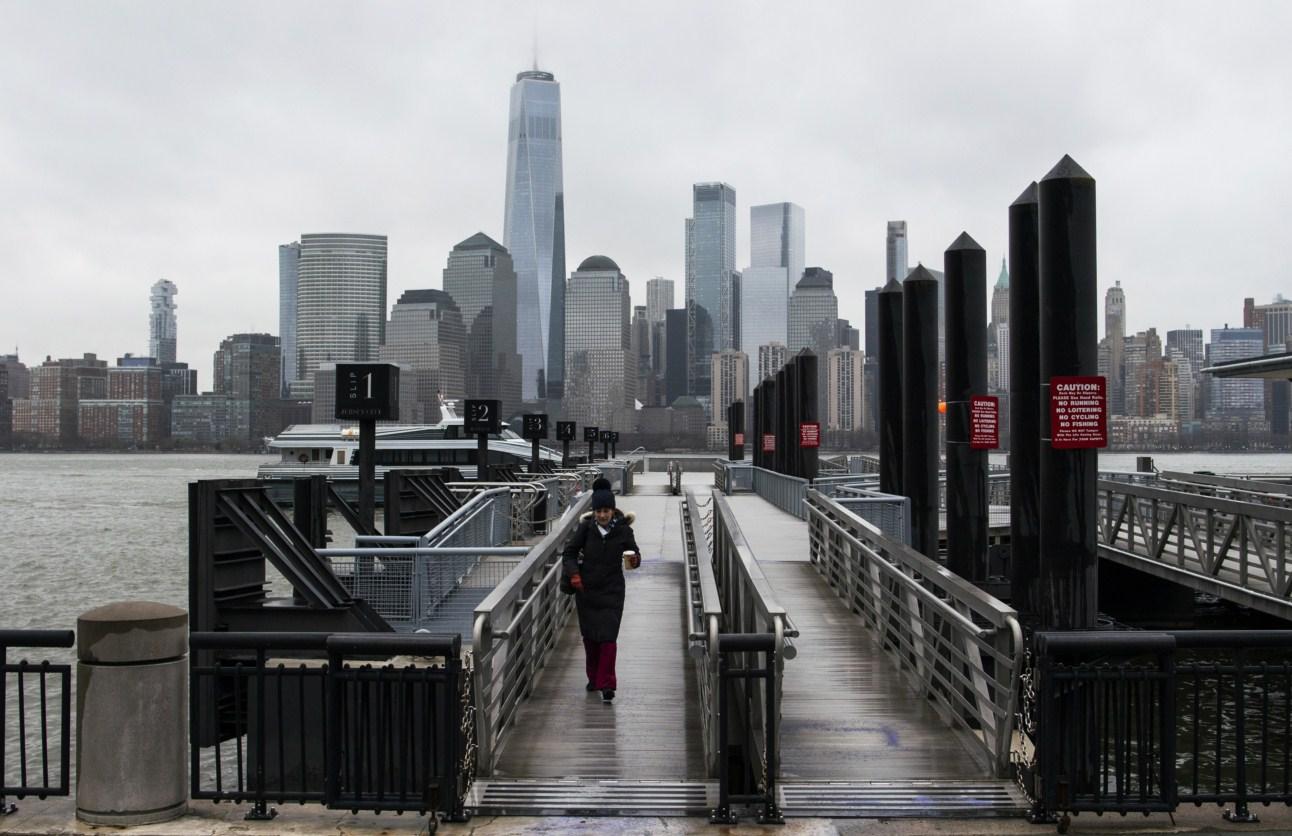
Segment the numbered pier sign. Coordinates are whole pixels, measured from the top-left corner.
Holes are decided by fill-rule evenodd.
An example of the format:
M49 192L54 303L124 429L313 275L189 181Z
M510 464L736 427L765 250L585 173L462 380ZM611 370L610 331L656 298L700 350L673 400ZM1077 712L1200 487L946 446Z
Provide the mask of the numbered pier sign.
M562 441L572 441L576 440L576 422L572 421L558 421L556 424L556 439Z
M545 414L525 414L522 418L522 438L529 440L546 440L548 436L548 426L549 416Z
M599 428L594 426L585 426L583 431L584 441L589 442L594 442L598 440Z
M399 420L399 369L396 365L384 363L352 363L348 364L337 364L335 382L335 418L342 420Z
M464 405L464 432L469 435L496 434L501 432L500 405L500 400L477 400L467 399Z

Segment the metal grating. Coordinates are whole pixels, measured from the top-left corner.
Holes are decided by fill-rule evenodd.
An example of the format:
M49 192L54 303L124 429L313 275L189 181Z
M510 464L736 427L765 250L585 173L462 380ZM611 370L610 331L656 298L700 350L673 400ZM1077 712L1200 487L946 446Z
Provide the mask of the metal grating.
M1029 807L1017 787L1008 782L940 782L851 782L783 783L779 786L781 809L786 816L856 818L905 817L990 817L1023 816Z
M717 800L717 784L694 782L594 780L482 780L476 780L470 791L465 805L477 815L591 816L707 816Z

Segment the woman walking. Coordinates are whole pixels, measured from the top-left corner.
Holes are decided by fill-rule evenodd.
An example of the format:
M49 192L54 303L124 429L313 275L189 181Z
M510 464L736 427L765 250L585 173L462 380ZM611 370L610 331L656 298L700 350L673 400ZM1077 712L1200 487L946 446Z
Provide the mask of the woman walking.
M641 559L631 527L634 517L616 509L614 495L607 480L599 478L593 485L592 508L570 538L563 553L564 586L574 594L586 660L587 692L600 691L603 702L613 701L616 687L615 667L618 634L625 600L624 565L635 569Z

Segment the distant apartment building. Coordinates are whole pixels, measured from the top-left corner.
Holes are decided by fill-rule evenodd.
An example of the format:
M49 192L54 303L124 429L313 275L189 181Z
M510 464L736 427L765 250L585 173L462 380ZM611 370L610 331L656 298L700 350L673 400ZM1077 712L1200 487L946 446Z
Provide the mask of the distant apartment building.
M169 407L163 397L165 371L159 366L119 366L106 369L107 390L104 398L80 400L78 406L78 431L82 443L91 446L152 446L170 435Z
M824 423L827 430L854 431L863 429L864 403L863 376L863 354L859 351L847 348L838 348L828 352L825 359L826 388L825 419Z
M90 352L80 358L48 359L40 366L30 370L30 398L13 401L13 430L16 441L40 447L73 447L79 442L78 422L80 401L107 398L107 363Z
M1239 419L1264 421L1265 410L1264 397L1264 381L1257 379L1213 378L1208 382L1207 419ZM1265 348L1265 336L1262 328L1224 328L1212 329L1207 361L1208 365L1261 356Z
M595 255L585 259L571 275L565 292L565 363L563 408L568 418L580 424L621 431L632 431L635 421L636 359L631 355L630 284L612 258Z
M728 350L716 354L711 358L712 378L710 401L712 408L712 423L726 426L726 417L728 406L737 401L748 403L749 381L749 366L748 357L744 352Z
M12 442L12 405L9 392L9 371L7 366L0 364L0 449L10 449Z
M243 440L254 447L263 439L277 434L283 427L281 399L281 345L278 337L261 333L233 334L224 339L213 356L213 393L233 397L247 413L244 423L248 432Z
M665 344L666 352L664 386L665 393L664 402L669 407L678 399L688 394L690 364L688 358L688 309L671 309L666 311Z
M296 336L297 320L297 299L300 253L299 241L278 246L279 299L279 328L281 359L281 397L288 398L291 383L298 379L298 349Z
M788 349L785 344L777 342L769 342L758 347L758 364L757 373L759 382L774 376L786 363L788 359Z

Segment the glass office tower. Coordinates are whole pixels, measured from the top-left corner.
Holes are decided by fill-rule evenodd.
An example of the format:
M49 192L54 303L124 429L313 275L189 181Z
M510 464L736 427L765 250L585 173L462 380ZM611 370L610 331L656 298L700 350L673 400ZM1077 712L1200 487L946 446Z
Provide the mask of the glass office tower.
M551 73L534 70L519 73L511 90L503 245L511 255L517 278L517 347L523 363L522 396L526 399L561 397L564 362L564 317L565 273L560 88Z
M710 393L710 371L712 354L734 347L740 331L738 302L740 275L735 269L735 189L726 183L701 183L693 185L693 217L686 222L686 296L688 319L689 390L692 395L707 397Z

